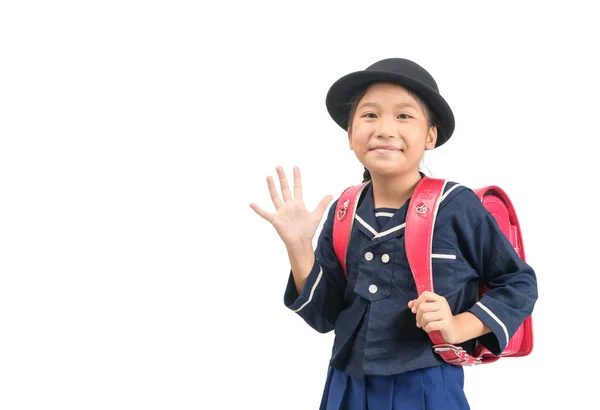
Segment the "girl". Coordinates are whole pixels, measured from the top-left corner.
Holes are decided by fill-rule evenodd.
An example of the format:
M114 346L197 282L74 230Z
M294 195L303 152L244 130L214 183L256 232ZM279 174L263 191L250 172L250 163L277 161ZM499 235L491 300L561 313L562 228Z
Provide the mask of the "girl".
M362 192L350 238L346 263L347 279L333 250L332 231L337 199L331 207L313 252L313 237L332 197L327 195L311 213L304 207L300 171L294 168L292 190L281 167L276 168L282 193L280 198L271 176L266 179L275 210L272 214L251 203L251 209L274 226L286 246L291 266L284 304L322 334L335 329L335 340L320 409L407 409L470 409L463 388L463 367L447 364L433 350L427 332L440 331L446 341L472 352L477 340L495 354L500 354L521 323L532 313L537 297L536 273L518 255L472 190L451 182L446 184L446 194L438 209L432 248L435 291L418 295L405 253L403 233L408 204L413 190L423 175L418 169L425 150L431 150L447 142L454 130L454 116L430 74L414 62L403 59L385 59L364 70L346 75L331 86L326 99L327 108L334 121L347 131L350 147L364 167L364 180L370 181ZM480 277L491 289L477 302L477 282Z

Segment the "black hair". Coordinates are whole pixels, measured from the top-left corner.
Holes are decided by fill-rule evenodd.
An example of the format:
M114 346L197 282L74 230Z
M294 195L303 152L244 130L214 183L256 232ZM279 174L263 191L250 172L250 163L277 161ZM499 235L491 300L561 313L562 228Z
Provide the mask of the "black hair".
M425 112L427 121L429 127L436 126L439 130L440 124L432 110L429 107L419 95L411 89L404 87L407 91L417 102ZM347 123L348 125L348 131L350 132L354 116L358 107L359 102L361 101L371 84L368 84L354 95L348 103L350 106L348 113ZM371 177L370 173L365 166L363 174L363 182L370 181Z

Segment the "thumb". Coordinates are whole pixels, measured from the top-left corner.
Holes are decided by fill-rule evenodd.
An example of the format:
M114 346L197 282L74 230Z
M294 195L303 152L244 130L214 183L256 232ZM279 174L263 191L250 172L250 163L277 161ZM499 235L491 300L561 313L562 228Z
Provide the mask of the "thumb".
M325 212L329 203L330 203L333 198L333 196L331 195L327 195L321 200L316 208L315 207L314 213L316 213L319 218L319 220L322 219L323 215Z

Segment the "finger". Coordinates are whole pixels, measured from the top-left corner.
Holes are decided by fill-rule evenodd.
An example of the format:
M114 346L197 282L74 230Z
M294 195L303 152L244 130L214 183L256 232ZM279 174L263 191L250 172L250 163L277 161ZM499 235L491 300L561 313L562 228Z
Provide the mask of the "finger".
M281 166L277 166L277 172L280 183L282 196L284 202L291 200L291 194L289 186L286 175Z
M302 187L301 176L300 172L299 167L294 167L293 171L294 179L294 198L298 200L302 200Z
M431 302L435 302L440 300L443 299L441 296L434 293L433 292L425 291L415 300L415 302L412 307L412 312L415 313L418 311L419 307L422 303Z
M426 303L426 301L424 297L421 296L423 295L419 295L419 297L413 301L411 308L412 313L416 313L420 307L422 305L420 304Z
M270 176L267 177L267 182L270 195L273 203L276 209L278 209L282 206L282 202L277 191L273 178Z
M443 319L443 315L438 311L435 311L431 312L427 312L422 315L417 321L417 327L423 327L423 328L432 322L441 320Z
M443 297L433 292L429 291L426 291L422 293L419 298L420 298L426 301L431 302L437 301L443 298Z
M442 331L446 329L446 324L447 323L442 320L434 320L436 321L431 321L422 327L422 328L425 332L430 333L434 331Z
M273 219L273 215L270 213L264 210L255 204L251 202L250 206L257 214L270 223L271 223Z
M334 196L328 195L321 200L317 206L314 211L314 213L318 216L319 220L322 219L323 215L325 212L329 203L330 203Z
M419 322L422 320L423 315L432 312L436 312L440 310L440 304L435 302L427 302L420 305L416 313L416 321Z

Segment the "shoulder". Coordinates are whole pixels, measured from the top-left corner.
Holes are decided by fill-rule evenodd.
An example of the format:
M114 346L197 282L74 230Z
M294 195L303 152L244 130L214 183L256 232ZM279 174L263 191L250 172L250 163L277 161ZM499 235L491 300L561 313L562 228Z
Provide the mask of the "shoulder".
M470 217L470 219L481 219L485 218L487 211L480 199L472 188L466 185L456 181L447 180L440 203L439 212L450 213L458 215L466 215Z
M466 185L460 182L450 180L446 180L444 188L443 197L443 202L460 201L475 202L479 202L479 200L473 189Z

